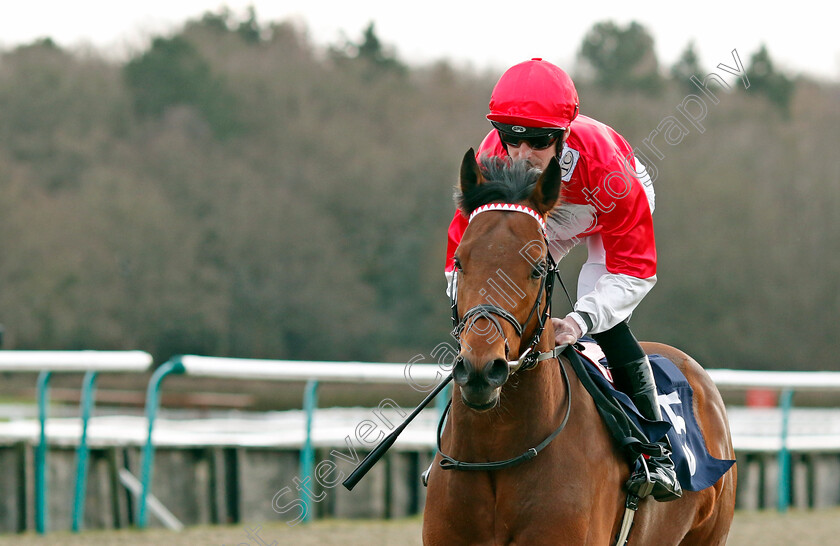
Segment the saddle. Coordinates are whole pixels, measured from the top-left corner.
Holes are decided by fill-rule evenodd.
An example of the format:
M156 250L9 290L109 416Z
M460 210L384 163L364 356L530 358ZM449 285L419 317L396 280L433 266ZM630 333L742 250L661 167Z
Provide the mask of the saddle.
M575 345L575 353L580 358L570 358L570 363L575 373L594 401L597 409L611 435L629 464L633 466L641 455L658 455L660 449L655 442L665 436L670 425L661 421L650 421L642 417L629 397L614 388L609 370L606 365L606 360L594 340L587 340ZM601 359L594 361L595 355L599 355Z
M581 343L576 344L574 354L579 357L569 359L575 373L592 398L611 435L632 469L639 463L640 455L658 455L660 447L656 444L667 435L673 448L672 456L681 485L685 490L698 491L714 484L734 464L735 460L722 460L710 456L693 410L693 389L686 378L673 362L660 355L648 355L657 385L657 393L664 421L651 421L643 417L628 396L614 388L612 383L606 360L594 340L585 337Z

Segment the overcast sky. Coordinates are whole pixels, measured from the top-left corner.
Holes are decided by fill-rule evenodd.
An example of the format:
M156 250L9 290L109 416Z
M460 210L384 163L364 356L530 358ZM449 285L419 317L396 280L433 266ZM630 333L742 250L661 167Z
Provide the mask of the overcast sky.
M478 69L501 69L538 55L570 69L584 33L596 22L611 19L622 25L635 20L645 25L654 37L660 63L671 65L692 39L696 44L704 69L732 59L731 51L736 48L745 64L761 43L766 44L774 61L791 74L802 73L840 81L840 40L837 31L840 9L836 3L804 0L773 9L768 1L760 4L762 8L748 7L752 2L709 0L694 3L605 1L547 2L428 0L409 2L378 0L331 1L321 0L231 0L225 3L213 0L145 0L141 3L112 0L76 0L69 2L37 0L0 0L0 47L6 48L48 35L64 47L91 44L117 55L144 47L151 35L172 31L186 20L227 5L237 13L244 13L247 5L255 5L259 21L295 19L305 24L315 45L326 45L359 38L369 22L375 22L377 34L386 45L394 47L399 58L414 64L443 59Z

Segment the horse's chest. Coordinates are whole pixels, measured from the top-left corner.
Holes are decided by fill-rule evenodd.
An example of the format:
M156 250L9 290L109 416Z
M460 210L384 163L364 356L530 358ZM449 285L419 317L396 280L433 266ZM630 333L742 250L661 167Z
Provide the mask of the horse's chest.
M458 545L507 546L571 545L578 546L597 543L588 541L587 519L581 512L581 507L568 502L567 494L560 487L547 489L538 487L529 479L519 480L519 486L514 488L503 487L498 484L475 483L467 500L452 505L435 515L433 519L445 524L437 528L438 532L426 535L424 544ZM429 509L435 509L427 503L427 519ZM552 480L543 479L543 486Z

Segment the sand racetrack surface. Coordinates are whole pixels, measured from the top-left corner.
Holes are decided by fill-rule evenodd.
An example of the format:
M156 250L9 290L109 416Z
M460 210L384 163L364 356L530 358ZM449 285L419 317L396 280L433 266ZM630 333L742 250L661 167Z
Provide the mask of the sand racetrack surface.
M0 545L31 546L63 545L74 546L148 545L197 546L201 545L230 546L256 545L281 546L412 546L421 544L420 535L421 522L419 518L384 521L328 520L290 527L281 522L234 526L215 526L193 527L179 533L158 529L145 530L88 531L77 534L62 531L40 536L29 533L21 535L0 535ZM756 512L737 512L728 543L729 546L780 546L826 544L837 544L840 539L840 508L831 510L791 511L783 515L772 511Z

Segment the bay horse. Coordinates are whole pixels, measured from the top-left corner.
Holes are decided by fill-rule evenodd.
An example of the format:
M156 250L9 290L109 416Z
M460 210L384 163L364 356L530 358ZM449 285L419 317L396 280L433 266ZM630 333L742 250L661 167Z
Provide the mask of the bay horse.
M492 202L472 217L456 253L456 317L461 348L453 368L454 383L450 411L440 437L440 448L428 476L422 535L424 545L612 545L616 540L625 508L626 492L623 488L631 469L613 441L593 402L564 356L555 359L553 330L548 315L551 295L545 298L548 252L542 220L560 201L561 172L554 158L542 173L524 166L479 167L472 149L464 156L460 176L460 208L467 215ZM661 503L649 497L641 500L627 544L647 545L724 545L734 515L736 470L733 466L711 487L698 491L685 491L679 500ZM709 376L695 360L678 349L659 343L642 343L647 354L658 353L675 363L694 388L694 409L710 454L718 459L735 459L723 400ZM519 458L518 463L502 469L475 470L443 469L439 463L454 459L478 464L509 460L548 439L553 433L557 435L537 454ZM508 367L527 352L549 355L527 370ZM489 297L488 283L493 279L517 297ZM540 257L526 259L520 251L526 246Z

